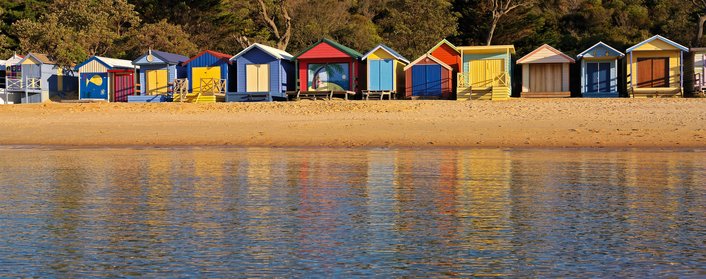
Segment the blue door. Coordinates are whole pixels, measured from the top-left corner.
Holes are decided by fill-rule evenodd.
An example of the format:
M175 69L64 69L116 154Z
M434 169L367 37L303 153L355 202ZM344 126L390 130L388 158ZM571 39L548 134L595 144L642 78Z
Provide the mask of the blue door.
M435 96L442 97L442 90L441 65L426 65L426 81L427 83L426 96Z
M379 90L390 91L394 90L393 86L394 74L394 60L379 60Z
M610 83L610 63L599 63L598 68L599 92L602 92L607 93L611 91L610 88L611 88Z
M412 96L425 96L427 87L426 82L426 65L414 65L412 68Z
M108 99L108 82L107 73L82 73L80 81L80 91L81 99Z
M380 81L381 77L380 68L381 61L379 60L368 60L370 72L369 75L370 78L368 91L369 90L374 91L382 90L380 88Z

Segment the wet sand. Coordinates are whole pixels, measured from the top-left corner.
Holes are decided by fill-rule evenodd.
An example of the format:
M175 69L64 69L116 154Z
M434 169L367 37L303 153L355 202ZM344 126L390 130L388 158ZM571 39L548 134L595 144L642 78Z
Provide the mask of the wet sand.
M687 147L706 147L706 99L515 99L503 102L474 101L309 101L278 103L232 103L198 104L165 103L159 104L129 104L121 103L0 105L0 145L128 146L263 146L340 147L418 147L437 146L460 147L653 147L664 148Z

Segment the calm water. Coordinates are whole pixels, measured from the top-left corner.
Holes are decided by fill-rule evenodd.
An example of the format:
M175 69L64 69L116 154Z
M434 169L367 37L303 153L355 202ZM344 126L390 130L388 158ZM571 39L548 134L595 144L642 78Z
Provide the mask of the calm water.
M108 150L37 150L4 148L0 150L0 277L146 276L151 277L341 277L366 276L389 277L548 276L609 277L706 277L706 152L559 150L412 150L256 149Z

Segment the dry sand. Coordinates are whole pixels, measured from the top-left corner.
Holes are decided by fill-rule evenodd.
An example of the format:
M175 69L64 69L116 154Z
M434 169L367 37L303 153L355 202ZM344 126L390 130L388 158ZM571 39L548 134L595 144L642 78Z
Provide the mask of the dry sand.
M502 102L480 101L309 101L281 103L232 103L198 104L165 103L159 104L129 104L121 103L0 105L0 145L136 146L321 146L344 147L368 146L375 147L399 146L408 147L442 146L459 147L706 147L706 99L515 99Z

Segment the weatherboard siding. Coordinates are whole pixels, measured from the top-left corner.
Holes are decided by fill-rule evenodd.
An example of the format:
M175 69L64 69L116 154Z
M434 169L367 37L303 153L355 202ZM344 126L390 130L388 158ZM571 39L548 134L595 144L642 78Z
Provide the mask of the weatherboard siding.
M448 65L456 72L460 71L460 54L454 49L450 46L446 44L442 44L431 52L431 55Z
M193 74L192 69L199 67L220 67L220 71L221 79L227 80L228 76L228 62L226 59L218 58L207 52L195 58L188 63L185 68L186 77L189 81L189 90L193 90L193 84L195 84L195 81L193 81Z

